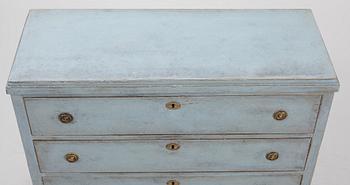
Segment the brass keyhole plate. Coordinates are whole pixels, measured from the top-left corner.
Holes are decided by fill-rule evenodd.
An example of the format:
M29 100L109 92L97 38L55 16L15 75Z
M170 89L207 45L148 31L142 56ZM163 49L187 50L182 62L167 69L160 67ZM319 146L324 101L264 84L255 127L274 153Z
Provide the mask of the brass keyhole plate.
M170 185L180 185L180 182L176 180L170 180L165 184Z
M170 143L166 145L166 149L173 151L178 150L180 147L180 145L176 143Z
M181 104L177 102L173 101L166 103L166 108L170 110L176 110L181 108Z

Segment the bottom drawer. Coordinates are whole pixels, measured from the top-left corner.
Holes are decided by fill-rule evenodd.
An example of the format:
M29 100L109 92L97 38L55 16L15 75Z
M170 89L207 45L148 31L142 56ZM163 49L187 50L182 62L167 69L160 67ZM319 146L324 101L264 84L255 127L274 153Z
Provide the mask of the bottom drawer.
M189 174L126 174L119 175L115 174L80 174L72 175L50 176L43 177L44 185L180 185L234 185L300 185L301 179L301 174L288 174L275 172L277 173L203 173L197 174L193 173Z

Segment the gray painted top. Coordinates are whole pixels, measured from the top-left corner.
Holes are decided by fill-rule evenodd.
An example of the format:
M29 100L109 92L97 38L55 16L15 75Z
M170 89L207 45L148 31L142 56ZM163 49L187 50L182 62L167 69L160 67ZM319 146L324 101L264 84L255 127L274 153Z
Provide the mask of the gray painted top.
M331 86L338 86L338 81L320 34L310 10L33 10L29 14L8 82L8 88L23 85L27 87L39 84L46 86L54 84L83 84L87 86L93 86L97 83L103 83L143 81L197 81L209 80L231 82L239 81L259 83L278 81L280 85L285 81L301 84L315 81L324 82Z

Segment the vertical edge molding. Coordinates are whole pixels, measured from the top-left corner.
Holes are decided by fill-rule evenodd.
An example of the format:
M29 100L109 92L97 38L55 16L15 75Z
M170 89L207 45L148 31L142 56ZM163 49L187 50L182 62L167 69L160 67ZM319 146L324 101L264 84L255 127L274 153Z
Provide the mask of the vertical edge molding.
M302 185L310 185L311 183L319 152L324 133L326 126L333 98L333 93L327 93L322 95L321 103L315 129L314 135L312 139L311 146L310 146L308 159L305 168L305 170L301 184Z
M37 161L37 158L35 150L33 143L30 129L28 121L26 114L26 111L23 98L22 96L11 96L12 101L14 108L17 120L17 122L21 136L21 138L23 145L26 157L29 170L32 180L33 185L43 185L41 175Z

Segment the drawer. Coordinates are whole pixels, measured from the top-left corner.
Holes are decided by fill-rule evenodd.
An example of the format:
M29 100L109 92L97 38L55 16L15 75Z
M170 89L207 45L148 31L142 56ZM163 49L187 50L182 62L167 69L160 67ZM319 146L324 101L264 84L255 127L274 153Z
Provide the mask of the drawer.
M309 133L313 132L315 122L320 102L320 96L220 96L216 97L149 97L93 98L26 98L25 102L33 136L48 135L102 135L125 134L219 134L242 133ZM274 119L274 115L280 115L279 120ZM287 115L284 120L282 115Z
M124 175L106 174L80 174L72 175L50 176L43 177L44 185L180 185L244 185L300 185L301 175L295 174L287 174L271 173L269 174L257 173L204 173L202 174L174 174L170 175L164 174L128 174Z
M35 146L40 168L42 172L172 172L219 171L261 171L284 170L303 170L308 151L310 139L241 139L219 140L179 140L175 141L167 140L141 140L97 141L35 141Z

